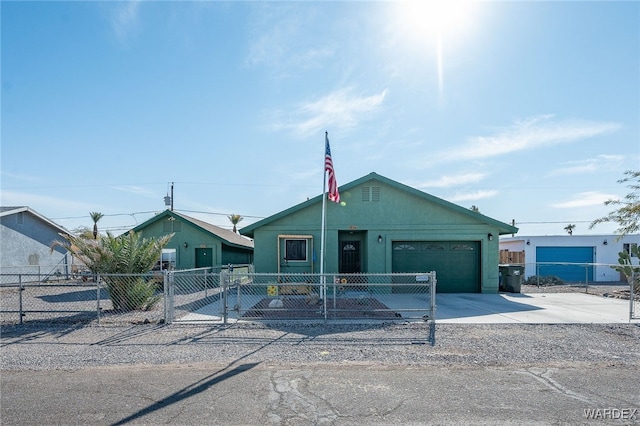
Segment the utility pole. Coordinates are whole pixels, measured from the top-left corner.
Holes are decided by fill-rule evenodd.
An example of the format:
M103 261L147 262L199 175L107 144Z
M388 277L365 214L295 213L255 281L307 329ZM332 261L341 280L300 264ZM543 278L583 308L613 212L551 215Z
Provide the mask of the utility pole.
M174 201L173 203L174 195L174 182L171 182L170 192L170 196L168 193L164 198L165 206L170 206L170 210L173 211L174 209Z

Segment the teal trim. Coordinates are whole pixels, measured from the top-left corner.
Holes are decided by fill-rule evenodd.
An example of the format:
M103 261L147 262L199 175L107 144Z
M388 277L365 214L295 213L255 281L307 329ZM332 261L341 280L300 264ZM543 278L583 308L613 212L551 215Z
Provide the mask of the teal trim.
M411 187L372 172L368 175L339 187L339 192L344 193L358 186L371 181L378 181L397 189L403 191L461 214L466 215L476 221L483 222L490 226L497 228L499 235L514 234L518 232L518 228L447 201ZM241 229L240 234L253 238L255 230L308 207L317 203L322 203L322 194L261 220Z

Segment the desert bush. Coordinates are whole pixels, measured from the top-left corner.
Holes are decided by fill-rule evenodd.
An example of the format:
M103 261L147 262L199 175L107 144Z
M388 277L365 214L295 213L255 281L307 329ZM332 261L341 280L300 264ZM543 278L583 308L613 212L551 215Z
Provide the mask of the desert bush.
M525 285L534 285L547 286L564 285L565 283L563 280L556 276L539 276L531 276L522 282Z

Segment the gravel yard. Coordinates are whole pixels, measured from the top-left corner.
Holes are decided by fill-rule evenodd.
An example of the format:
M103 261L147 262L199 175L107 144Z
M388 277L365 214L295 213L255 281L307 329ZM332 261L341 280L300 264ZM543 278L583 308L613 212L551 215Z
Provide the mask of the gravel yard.
M168 364L227 363L239 360L279 365L321 363L363 363L405 365L462 366L502 366L506 365L527 366L603 368L610 366L629 366L637 370L640 363L640 324L435 324L435 344L429 340L431 329L428 323L323 324L319 323L257 323L222 325L109 324L100 326L76 324L46 324L3 325L0 331L0 369L5 370L42 370L124 365L163 365ZM580 292L612 297L629 287L619 284L582 286L523 286L522 293Z
M611 283L594 283L586 286L580 283L576 284L546 286L526 285L522 284L521 293L565 293L578 292L599 295L613 295L620 292L629 291L629 284L621 282L613 282Z
M364 363L406 365L463 366L503 366L508 365L527 366L605 368L609 366L628 366L637 369L640 364L640 325L636 324L442 324L436 325L435 345L428 343L429 328L427 324L382 325L262 324L237 324L232 326L143 325L108 327L57 327L7 326L2 329L0 362L2 370L47 370L119 365L161 365L165 364L226 363L239 360L278 365L318 363Z

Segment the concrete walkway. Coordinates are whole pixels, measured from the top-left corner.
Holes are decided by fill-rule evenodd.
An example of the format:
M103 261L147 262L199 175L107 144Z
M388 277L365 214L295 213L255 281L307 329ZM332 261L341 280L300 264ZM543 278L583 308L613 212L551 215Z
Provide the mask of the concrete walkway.
M562 323L568 324L583 323L629 323L629 301L625 300L580 293L539 293L531 294L505 293L493 294L450 293L436 295L436 323L478 324L517 323L539 324ZM224 319L219 315L222 310L221 302L215 302L181 318L181 322L204 322L221 323ZM412 309L418 310L428 304L426 296L404 295L395 295L393 300L383 300L391 310ZM230 311L228 321L237 322L237 312ZM246 295L242 301L250 306L252 302ZM230 307L236 302L231 300ZM419 318L420 314L413 316Z
M527 323L531 324L548 323L629 323L629 301L625 300L578 293L507 294L463 294L437 294L437 300L436 323Z

